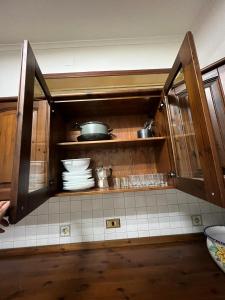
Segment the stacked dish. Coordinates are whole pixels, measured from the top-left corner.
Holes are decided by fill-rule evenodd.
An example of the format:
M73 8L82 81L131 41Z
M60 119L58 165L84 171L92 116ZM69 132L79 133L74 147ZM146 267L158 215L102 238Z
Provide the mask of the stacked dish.
M93 177L92 176L92 169L88 169L90 162L90 158L83 158L81 159L70 159L62 160L63 165L66 170L62 173L63 185L63 190L73 191L84 190L91 188L95 186L95 182Z
M29 192L30 192L43 188L47 186L47 162L45 161L31 161L30 164L29 183Z

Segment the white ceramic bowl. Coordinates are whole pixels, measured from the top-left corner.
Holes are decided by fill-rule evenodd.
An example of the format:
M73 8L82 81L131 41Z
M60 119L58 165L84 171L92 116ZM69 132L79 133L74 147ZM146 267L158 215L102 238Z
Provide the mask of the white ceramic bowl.
M225 226L219 225L215 226L209 226L204 229L204 232L207 238L207 247L210 254L213 259L216 263L222 270L224 273L225 271Z
M71 159L61 160L66 170L70 172L78 172L78 169L81 172L85 170L89 167L90 162L90 158L83 158L79 159Z

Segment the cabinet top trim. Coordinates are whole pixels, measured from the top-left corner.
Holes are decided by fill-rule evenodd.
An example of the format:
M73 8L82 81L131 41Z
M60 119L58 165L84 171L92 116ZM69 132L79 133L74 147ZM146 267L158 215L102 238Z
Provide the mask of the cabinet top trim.
M225 65L225 57L207 66L200 71L202 72L200 73L205 74L213 70L222 66L223 65Z
M46 79L63 78L72 78L89 77L93 77L110 76L114 76L133 75L139 75L156 74L160 74L169 73L171 69L169 68L163 68L161 69L146 69L128 70L124 70L104 71L95 71L81 72L61 73L54 73L44 74L44 78Z

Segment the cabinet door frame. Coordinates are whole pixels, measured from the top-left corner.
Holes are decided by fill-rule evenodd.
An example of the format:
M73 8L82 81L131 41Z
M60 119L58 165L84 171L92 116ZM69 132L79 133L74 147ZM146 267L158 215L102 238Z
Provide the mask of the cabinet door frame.
M225 206L223 198L225 195L225 189L222 171L216 147L214 134L211 122L201 74L192 33L191 32L187 32L166 82L163 91L163 96L165 100L170 130L170 136L171 134L171 119L168 99L168 95L171 87L176 76L182 67L184 74L184 79L188 93L189 101L193 119L193 125L195 130L197 146L199 151L201 165L203 172L204 181L192 178L176 177L175 181L177 188L183 191L202 198L221 206ZM172 142L173 158L174 158L172 164L176 170L175 156L177 154Z
M28 40L25 40L23 45L22 52L21 75L20 77L19 94L17 106L17 118L16 141L14 156L12 181L11 192L11 205L9 213L9 219L11 223L16 223L33 210L44 202L49 198L49 187L45 187L32 192L28 192L29 184L30 161L32 128L34 93L34 88L35 78L37 79L42 89L49 104L51 104L51 95L45 81Z
M211 118L211 120L214 130L216 142L220 160L221 167L225 170L225 135L224 131L225 125L225 113L224 115L225 107L225 95L223 90L222 83L218 70L215 69L203 75L204 86L207 100Z

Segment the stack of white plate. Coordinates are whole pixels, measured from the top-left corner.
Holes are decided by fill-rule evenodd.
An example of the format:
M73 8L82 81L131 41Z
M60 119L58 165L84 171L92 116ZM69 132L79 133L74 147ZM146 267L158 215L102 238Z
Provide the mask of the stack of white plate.
M63 185L63 190L73 191L84 190L91 188L95 186L95 182L93 177L92 176L92 169L88 169L90 162L90 158L84 158L80 159L70 159L62 160L62 162L66 170L66 171L62 173Z
M47 185L48 180L47 179L47 162L45 161L31 161L30 164L29 184L29 192L30 192L46 187Z

